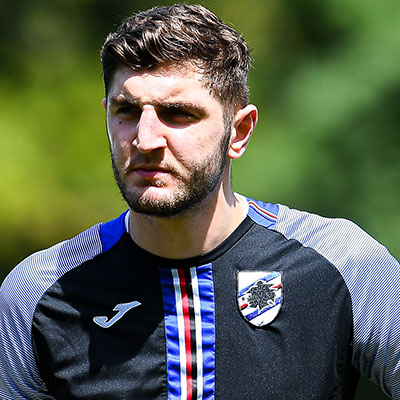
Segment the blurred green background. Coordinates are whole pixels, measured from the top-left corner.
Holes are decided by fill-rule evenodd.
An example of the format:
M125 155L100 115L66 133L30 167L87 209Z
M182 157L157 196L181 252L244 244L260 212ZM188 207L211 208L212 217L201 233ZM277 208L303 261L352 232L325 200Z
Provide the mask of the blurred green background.
M372 1L322 0L215 0L201 2L244 35L252 48L255 61L250 76L251 99L260 109L260 121L246 155L234 164L234 186L237 191L264 201L275 202L333 217L340 216L353 220L387 246L396 257L400 258L399 228L400 224L400 138L399 133L400 111L400 2L396 0ZM158 4L173 4L169 0L162 3L146 0L112 2L103 0L0 0L0 98L1 194L0 219L1 250L0 279L18 262L32 252L72 236L94 223L115 217L125 208L114 183L110 166L101 100L103 95L99 50L107 34L117 27L122 17ZM362 381L356 399L386 399L372 385Z

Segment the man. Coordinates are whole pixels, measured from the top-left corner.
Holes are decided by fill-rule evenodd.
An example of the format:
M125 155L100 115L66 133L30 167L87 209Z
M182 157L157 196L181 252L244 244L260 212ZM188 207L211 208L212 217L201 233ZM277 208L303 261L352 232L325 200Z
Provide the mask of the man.
M115 178L130 210L111 222L95 225L74 238L28 257L7 277L1 289L0 398L9 399L352 399L359 373L365 374L394 399L400 399L399 298L399 264L385 248L349 221L328 219L284 207L253 200L232 192L230 174L231 160L239 158L244 152L257 121L257 107L248 104L247 77L250 59L247 45L243 38L202 6L179 5L152 9L128 18L119 29L108 37L102 50L108 135Z

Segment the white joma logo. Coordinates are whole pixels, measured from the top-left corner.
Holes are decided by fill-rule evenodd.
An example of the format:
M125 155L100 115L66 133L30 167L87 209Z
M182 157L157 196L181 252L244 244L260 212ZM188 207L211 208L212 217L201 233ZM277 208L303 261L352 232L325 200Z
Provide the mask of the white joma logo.
M96 324L103 328L108 328L112 326L116 322L123 317L124 314L130 310L136 307L141 305L141 303L137 301L131 301L133 302L117 304L113 310L118 312L115 316L108 320L108 317L104 316L96 316L92 319Z

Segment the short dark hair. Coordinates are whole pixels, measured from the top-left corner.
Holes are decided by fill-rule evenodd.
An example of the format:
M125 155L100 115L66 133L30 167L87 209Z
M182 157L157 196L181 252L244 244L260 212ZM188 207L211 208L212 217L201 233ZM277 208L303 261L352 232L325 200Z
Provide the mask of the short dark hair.
M101 51L101 57L106 94L107 94L115 69L122 65L126 65L136 71L153 69L163 66L191 64L200 69L204 77L204 83L212 95L231 111L248 104L249 91L247 84L248 73L251 60L248 45L242 36L207 9L199 5L192 5L176 4L171 6L157 7L133 15L125 19L117 31L108 35Z

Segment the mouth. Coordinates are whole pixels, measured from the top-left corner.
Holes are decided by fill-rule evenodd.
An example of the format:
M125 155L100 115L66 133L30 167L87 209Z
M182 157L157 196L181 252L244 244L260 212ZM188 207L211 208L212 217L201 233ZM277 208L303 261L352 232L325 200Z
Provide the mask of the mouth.
M159 179L171 174L171 170L157 166L149 166L145 165L147 166L137 166L131 169L131 172L135 175L142 178L153 179Z

